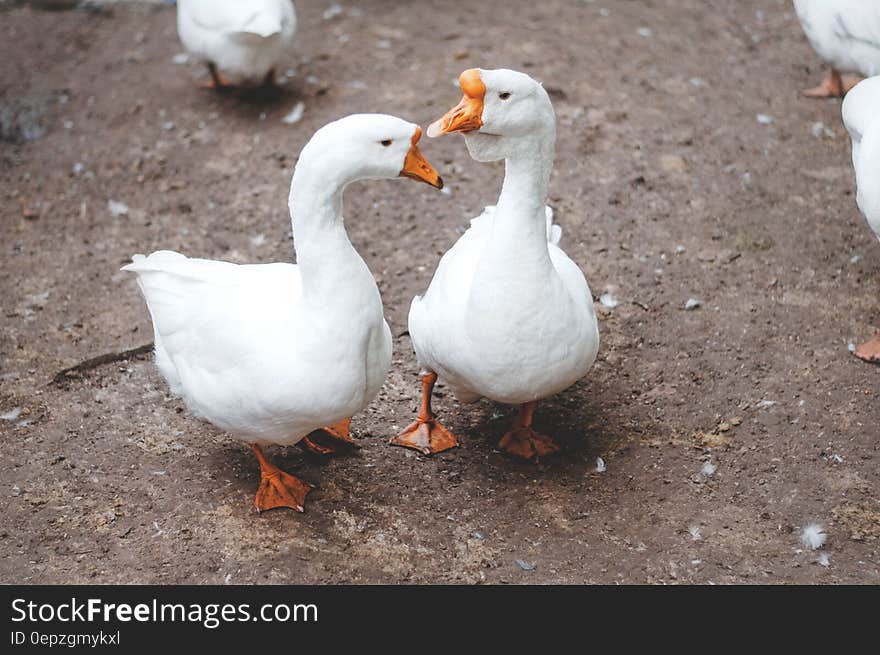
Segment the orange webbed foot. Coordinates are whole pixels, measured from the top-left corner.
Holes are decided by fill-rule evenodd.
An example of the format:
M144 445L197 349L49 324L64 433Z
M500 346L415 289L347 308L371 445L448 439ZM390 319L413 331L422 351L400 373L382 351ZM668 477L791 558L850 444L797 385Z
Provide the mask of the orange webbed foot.
M851 84L849 88L841 77L838 71L832 69L818 86L807 89L802 91L802 95L812 98L841 98L847 93L845 92L855 84ZM852 78L846 78L850 82Z
M360 448L360 445L351 436L350 431L351 417L334 424L314 431L299 442L306 450L315 454L324 455L328 455L337 452L337 448L340 442L350 447Z
M392 439L390 444L415 449L426 455L442 452L457 446L457 438L434 418L424 419L420 417L403 431Z
M303 513L306 496L314 487L283 471L266 460L258 444L252 444L252 448L259 462L261 470L261 482L255 497L254 503L258 512L283 507L290 508Z
M209 63L208 67L211 79L199 83L198 88L213 89L220 91L226 90L232 87L232 86L228 79L219 72L213 63Z
M531 427L535 405L535 401L531 401L520 406L518 413L514 420L510 430L502 437L499 443L499 448L507 453L526 460L535 459L558 452L561 448L549 437L537 432Z
M500 449L514 456L527 460L556 453L561 449L550 437L539 433L530 427L519 427L510 429L502 438L499 443Z
M314 487L279 469L275 473L262 476L261 482L255 498L255 507L259 512L281 507L290 508L303 513L306 496Z
M880 332L872 338L872 339L856 348L853 355L862 360L871 363L880 363Z
M403 431L391 439L390 444L415 449L426 455L442 452L457 446L456 437L438 422L431 408L431 397L437 378L437 373L427 372L421 376L422 386L422 403L416 420Z

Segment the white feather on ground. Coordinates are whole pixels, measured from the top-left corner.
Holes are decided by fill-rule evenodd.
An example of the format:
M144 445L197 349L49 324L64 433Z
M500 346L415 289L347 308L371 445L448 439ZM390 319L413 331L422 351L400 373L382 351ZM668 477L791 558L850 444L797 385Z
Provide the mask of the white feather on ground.
M809 524L803 528L801 535L801 541L804 546L812 550L816 550L822 547L827 540L827 536L822 525L814 522Z

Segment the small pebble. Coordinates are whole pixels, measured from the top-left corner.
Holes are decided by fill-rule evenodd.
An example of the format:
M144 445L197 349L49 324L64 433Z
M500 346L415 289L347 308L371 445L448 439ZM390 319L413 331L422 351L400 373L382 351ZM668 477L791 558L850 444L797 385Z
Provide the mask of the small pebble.
M304 103L301 101L296 103L292 110L281 119L282 122L286 124L294 124L300 121L304 113Z
M516 559L515 562L518 567L525 571L531 571L536 568L535 564L531 563L525 561L520 559Z
M762 125L769 125L773 123L775 119L771 116L766 114L757 114L756 117L757 122Z
M707 477L711 477L717 471L717 467L709 461L708 461L703 464L701 471L702 475Z
M129 207L125 203L117 201L110 199L107 204L108 209L113 217L117 217L129 214Z
M606 463L602 457L597 457L596 462L596 472L601 473L606 472Z
M343 9L340 4L334 3L325 10L322 15L324 20L330 20L337 16L341 15L343 13Z
M701 301L695 298L689 298L684 305L684 309L688 311L695 310L701 306Z

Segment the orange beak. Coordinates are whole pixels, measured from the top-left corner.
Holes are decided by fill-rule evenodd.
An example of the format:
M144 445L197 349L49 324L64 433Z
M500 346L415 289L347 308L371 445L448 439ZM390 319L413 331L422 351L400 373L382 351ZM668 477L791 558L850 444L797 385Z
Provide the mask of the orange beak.
M419 151L417 144L421 137L422 131L417 127L411 141L411 146L404 161L404 165L399 174L400 177L406 177L427 183L439 189L443 189L443 183L442 179L435 169L432 167Z
M477 69L467 69L460 75L459 82L464 95L461 101L452 109L428 127L427 134L430 138L453 132L467 132L479 129L482 125L481 117L483 112L486 87L481 78Z

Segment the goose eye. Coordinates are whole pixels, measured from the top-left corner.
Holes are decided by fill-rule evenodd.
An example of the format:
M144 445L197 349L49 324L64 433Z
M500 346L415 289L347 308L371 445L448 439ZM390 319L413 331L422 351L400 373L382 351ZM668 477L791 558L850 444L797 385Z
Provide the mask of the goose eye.
M500 92L498 97L503 101L507 100L511 97L511 93L509 92L502 92L501 94Z
M393 141L390 139L387 139L380 141L381 145L385 147L389 147L392 143Z

